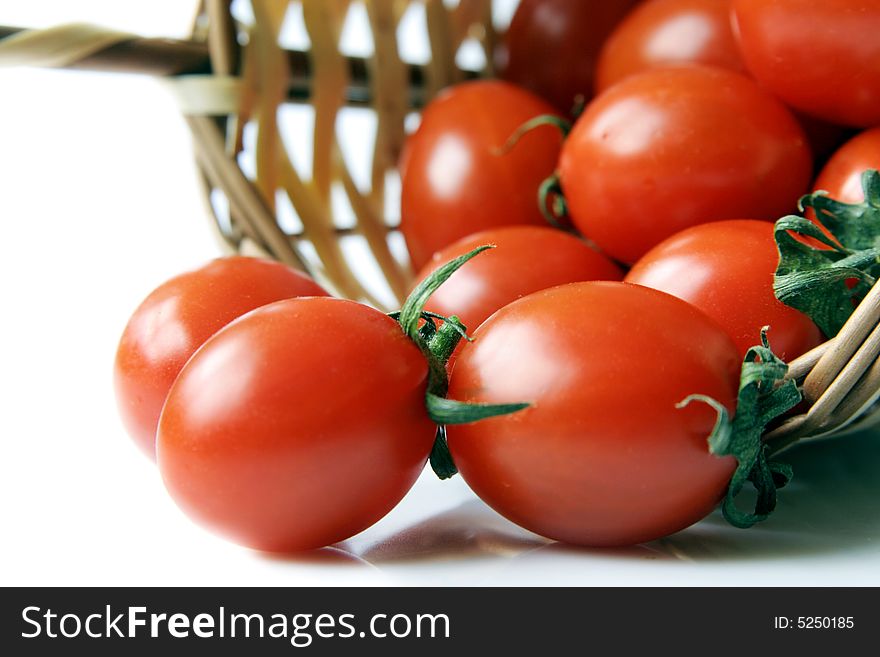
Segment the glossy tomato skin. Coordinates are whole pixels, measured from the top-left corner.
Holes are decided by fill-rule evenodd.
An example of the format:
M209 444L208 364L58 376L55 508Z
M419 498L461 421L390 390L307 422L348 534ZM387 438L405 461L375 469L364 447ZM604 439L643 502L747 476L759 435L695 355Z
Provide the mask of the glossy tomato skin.
M351 301L318 297L281 301L259 309L219 331L192 357L173 386L160 419L157 447L159 469L170 495L191 518L240 544L264 551L291 552L331 545L364 529L386 514L407 492L423 468L433 443L435 427L425 412L427 365L419 349L403 334L398 324L383 313Z
M416 277L418 281L424 280L438 267L483 245L495 245L494 249L483 253L467 263L460 269L432 295L426 306L427 310L446 316L457 315L469 330L473 330L498 309L521 297L543 289L567 283L591 280L621 280L624 274L615 263L575 236L550 227L516 226L480 232L462 239L436 253Z
M769 222L750 220L729 220L690 228L662 242L640 259L626 276L626 281L666 292L691 303L717 322L733 339L742 357L753 346L760 344L760 330L769 325L768 339L775 354L784 360L791 360L817 346L823 341L822 333L807 316L777 300L773 292L773 275L778 265L779 257L774 238L774 226Z
M793 211L811 176L811 155L802 130L789 111L745 76L717 68L692 66L654 69L627 78L596 98L577 122L563 148L559 170L571 220L579 230L615 259L631 264L663 239L693 225L746 216L772 220Z
M880 38L880 4L873 0L733 0L734 29L747 67L758 81L791 106L810 115L838 124L865 127L880 125Z
M461 474L476 494L501 514L525 528L552 539L586 546L619 546L652 540L685 528L709 513L721 498L736 464L731 457L718 458L708 452L707 442L716 414L698 402L679 410L675 405L694 392L711 396L733 412L740 366L737 350L726 333L696 308L664 293L624 283L592 282L566 285L535 293L501 309L476 331L475 342L464 347L452 370L450 396L464 401L487 402L515 399L532 402L530 407L515 414L448 429L449 447Z
M601 92L630 75L661 66L700 64L719 67L739 72L745 70L731 27L730 14L730 0L647 0L634 9L617 27L604 44L599 58L596 76L596 92Z
M732 27L731 14L731 0L647 0L634 9L614 31L603 46L598 63L596 88L598 94L628 76L653 68L675 65L704 65L718 67L741 73L747 73ZM815 159L822 163L846 138L845 128L797 112L793 112L805 133Z
M814 191L822 190L827 191L830 197L841 202L855 204L864 202L864 193L861 181L862 173L868 169L880 169L880 126L860 133L845 144L829 159L817 178L813 186Z
M554 171L561 146L561 137L556 129L547 125L526 134L515 147L503 155L497 152L523 123L537 116L554 112L552 107L531 94L506 82L486 80L461 84L444 91L425 109L420 126L408 139L402 158L401 228L415 269L422 267L433 253L460 238L480 230L508 225L547 225L538 207L537 194L541 182Z
M208 338L234 319L256 308L282 299L303 296L326 296L327 292L308 277L280 263L254 258L236 256L215 260L200 268L174 277L154 290L135 311L124 330L115 356L114 379L118 407L124 425L135 442L151 459L155 459L155 438L160 412L173 382L188 359Z
M550 102L566 116L571 112L579 94L588 100L592 96L598 55L602 45L614 28L639 0L522 0L496 52L496 67L501 77L530 90Z

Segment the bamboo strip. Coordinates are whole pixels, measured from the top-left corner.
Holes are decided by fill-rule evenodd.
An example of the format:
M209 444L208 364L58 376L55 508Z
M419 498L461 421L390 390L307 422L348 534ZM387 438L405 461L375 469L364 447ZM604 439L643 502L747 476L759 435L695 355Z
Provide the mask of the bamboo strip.
M163 84L175 98L179 109L185 115L225 116L235 115L241 104L242 84L240 78L231 76L213 75L186 75L162 80Z
M344 90L347 82L344 60L338 49L341 30L349 5L349 0L303 0L303 13L306 27L312 42L312 58L314 77L312 103L315 109L313 143L313 165L312 178L319 194L325 203L329 203L331 183L333 178L333 161L336 145L336 120L345 100Z
M845 361L839 373L812 405L808 414L808 427L817 429L826 427L834 412L845 398L855 389L859 381L871 366L875 364L880 351L880 325L877 325L868 337L851 357ZM815 367L806 381L816 372Z
M39 66L112 73L143 74L163 77L190 74L204 74L212 72L208 48L203 42L163 38L146 38L129 35L127 40L107 45L78 60L49 65L39 64L35 59L25 62L19 48L11 38L19 34L42 34L46 30L30 30L18 27L0 26L0 45L8 49L6 57L0 60L0 66ZM309 102L312 91L312 69L308 52L284 51L288 64L289 78L286 83L287 101ZM347 104L357 106L372 106L373 102L369 80L369 65L363 58L345 57L348 83L345 98ZM422 107L430 96L425 92L427 73L422 65L406 64L407 87L401 91L413 109ZM481 72L468 70L456 74L462 79L472 79L479 76ZM48 47L55 47L50 38Z
M284 156L277 124L277 110L283 99L283 81L286 75L284 61L277 42L287 5L273 0L252 0L255 18L253 46L258 62L256 121L256 177L255 184L268 208L274 212L275 204L275 191L278 187L277 163Z
M825 392L856 353L865 339L880 321L880 286L875 285L861 302L835 339L834 348L827 351L818 362L806 378L804 384L804 396L808 402L815 403Z
M340 174L343 185L357 219L358 229L365 237L376 260L384 274L398 305L401 306L408 290L408 280L398 266L390 251L387 240L387 227L379 216L374 214L373 209L368 201L359 191L345 166L340 166Z
M338 239L333 231L319 230L309 230L307 234L309 240L315 248L326 276L331 282L340 296L355 299L364 299L377 307L381 307L380 303L365 291L353 273L340 248ZM305 224L308 216L312 227L319 222L325 224L333 223L328 208L318 199L313 187L305 185L292 165L286 158L281 162L280 177L281 183L292 205Z
M803 379L812 370L822 357L834 344L834 338L825 342L799 357L790 363L787 375L788 379L799 381Z
M196 139L199 159L205 168L213 184L225 192L232 208L236 208L237 216L249 227L244 233L253 235L258 243L263 244L265 249L280 261L303 270L308 270L306 264L295 250L287 237L278 226L273 215L235 162L228 157L222 137L216 124L206 117L188 117L187 122Z
M206 8L210 28L207 35L207 41L212 70L218 75L231 75L240 69L241 55L238 45L237 30L231 15L231 0L206 0Z
M431 49L432 57L426 69L427 73L426 87L430 99L443 88L452 84L458 80L454 66L456 51L449 12L445 6L443 0L425 0L425 6L428 35Z
M859 382L849 393L833 414L829 425L841 427L860 419L862 415L871 410L880 397L880 361L875 361Z
M53 27L43 30L35 30L21 31L6 37L0 43L0 66L65 67L87 58L97 52L136 38L133 34L108 29L84 23L78 23Z

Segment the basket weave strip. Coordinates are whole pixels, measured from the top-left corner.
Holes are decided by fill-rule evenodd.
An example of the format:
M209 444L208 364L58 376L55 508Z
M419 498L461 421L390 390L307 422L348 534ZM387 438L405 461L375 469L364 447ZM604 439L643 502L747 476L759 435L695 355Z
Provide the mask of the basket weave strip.
M802 382L804 398L809 407L808 411L789 420L767 435L767 439L779 448L807 437L820 437L843 429L861 419L870 422L870 412L880 396L880 304L880 287L875 284L836 337L790 363L789 377Z
M406 293L411 275L406 264L395 258L388 241L389 226L384 217L387 173L395 168L405 138L404 121L412 107L412 67L401 59L397 43L397 27L411 3L405 0L369 0L365 3L375 51L366 61L368 99L376 115L376 138L370 166L370 185L366 190L358 187L345 160L337 138L337 120L358 81L351 79L356 66L339 51L340 36L352 2L348 0L304 0L290 5L299 5L311 45L308 57L311 93L308 100L315 112L312 139L312 170L308 176L294 166L284 146L277 124L277 109L290 98L286 82L292 77L287 55L278 44L278 34L289 7L270 0L253 0L254 24L239 27L247 32L247 45L240 50L242 89L235 121L236 129L226 143L232 160L242 152L242 129L250 121L256 128L256 175L253 181L270 215L275 207L275 193L280 190L290 202L303 225L303 233L288 236L299 261L343 296L364 300L379 307L385 305L366 288L341 246L339 228L334 224L332 194L334 184L341 187L355 216L355 229L341 232L362 236L398 304ZM441 0L424 1L432 57L422 73L427 87L417 100L422 103L436 91L465 75L455 65L455 53L467 37L477 35L487 53L493 37L490 0L466 0L451 9ZM291 253L282 254L266 238L272 229L263 225L267 213L254 213L252 205L229 199L233 225L241 224L240 231L226 231L225 242L238 250L245 247L244 241L255 241L251 249L290 262ZM229 37L229 3L216 0L203 5L211 35L215 24L228 36L211 49L212 65L217 56L231 62L237 60L227 52L238 47ZM227 165L214 157L212 169L206 172L210 186L228 196L232 171L219 180L216 172ZM316 252L318 263L307 261L297 249L300 240L306 240ZM214 70L223 71L223 61L214 66Z

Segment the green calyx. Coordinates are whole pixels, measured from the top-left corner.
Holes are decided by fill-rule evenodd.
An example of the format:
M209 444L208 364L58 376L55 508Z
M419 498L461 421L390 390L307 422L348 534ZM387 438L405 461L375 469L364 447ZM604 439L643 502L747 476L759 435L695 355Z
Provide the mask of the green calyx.
M558 172L555 172L543 181L539 187L538 192L538 203L540 211L544 217L553 227L563 229L562 223L568 216L568 206L562 189L560 176Z
M558 172L554 172L541 183L538 190L538 207L545 219L555 228L562 228L562 222L568 215L567 205L562 190ZM524 135L540 127L551 126L559 130L564 141L571 132L573 125L571 121L555 115L548 114L538 116L522 124L511 136L503 146L495 151L496 155L504 155L514 148ZM579 112L577 103L575 109L575 116L579 115L583 108Z
M709 451L718 456L733 456L737 461L737 466L721 506L724 517L733 526L747 528L767 518L776 507L778 489L783 487L792 479L792 469L786 464L771 460L767 445L761 440L766 426L801 402L801 394L794 381L785 380L788 369L787 365L773 354L768 345L765 328L761 335L762 344L749 349L743 364L735 416L731 419L726 408L714 399L703 395L691 395L679 404L680 409L697 400L710 405L717 413L717 421L708 439ZM753 511L744 511L736 505L735 499L749 481L755 489L757 497Z
M858 204L845 204L830 198L823 192L816 192L800 199L800 209L813 208L818 221L828 230L830 237L811 221L801 216L785 216L776 223L774 236L781 256L774 280L774 292L780 301L807 314L828 337L835 336L880 275L880 172L867 169L861 178L866 201Z
M498 404L473 404L446 399L448 388L447 364L461 339L468 339L466 328L456 316L446 317L423 311L427 301L436 290L469 260L494 246L480 247L441 266L414 289L399 312L390 315L400 323L404 332L419 348L425 356L429 367L428 382L425 402L428 415L438 426L434 444L429 459L432 469L441 480L454 476L457 471L446 441L446 425L465 424L512 413L528 407L528 403ZM443 321L438 329L435 320Z
M559 116L552 114L546 114L537 116L525 122L516 129L503 146L495 151L495 155L504 155L511 151L526 134L538 128L545 126L550 126L556 128L560 133L564 141L567 138L573 126L572 122Z

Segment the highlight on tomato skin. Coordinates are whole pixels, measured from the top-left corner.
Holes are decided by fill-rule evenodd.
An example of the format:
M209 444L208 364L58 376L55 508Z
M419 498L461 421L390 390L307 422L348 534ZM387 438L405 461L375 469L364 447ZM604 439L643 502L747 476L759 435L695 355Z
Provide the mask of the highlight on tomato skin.
M120 339L114 362L114 384L118 409L125 428L139 448L151 459L155 459L156 431L161 410L172 384L185 363L204 342L225 325L255 308L283 299L302 296L328 296L327 292L307 276L278 262L241 256L215 259L198 269L175 276L152 291L131 316Z
M427 310L445 316L457 315L469 330L475 329L494 312L516 299L534 292L566 283L591 280L621 280L624 276L619 266L577 237L551 227L515 226L479 232L459 240L434 254L431 260L416 276L416 281L424 280L441 265L482 245L492 244L495 248L470 261L459 270L433 294L426 306Z
M419 128L408 137L401 159L401 230L414 268L420 269L436 251L461 238L481 230L510 225L547 225L536 200L540 184L555 170L561 147L561 136L555 128L547 126L529 132L514 146L502 152L507 141L522 124L538 116L555 113L553 107L534 95L509 83L496 80L481 80L455 85L442 92L425 108Z
M721 499L737 463L733 457L716 457L709 452L707 440L717 419L713 410L701 403L677 409L676 405L691 394L702 393L717 400L733 414L738 387L741 361L733 341L718 325L695 307L665 293L626 283L590 282L568 284L535 293L503 307L474 332L474 342L463 346L450 376L450 396L464 401L489 403L512 399L528 400L532 406L518 413L473 424L447 427L448 444L461 475L478 496L505 517L529 530L552 539L585 546L620 546L653 540L688 527L712 511Z
M436 428L424 409L428 366L419 348L405 336L399 324L381 312L350 300L313 297L280 301L253 311L212 336L185 366L172 387L160 419L157 443L158 467L171 497L189 517L235 542L258 550L289 553L322 547L345 539L377 522L405 495L422 471L432 447Z
M560 179L572 223L614 259L631 265L660 241L690 226L743 216L771 220L792 212L811 179L811 155L803 131L789 110L743 75L717 68L693 66L652 69L625 79L596 98L577 121L563 147L559 165Z
M745 74L745 67L735 40L730 21L731 0L646 0L634 8L615 29L604 43L598 61L596 75L596 89L598 94L628 76L652 68L674 65L688 65L699 64L727 69Z
M792 360L822 343L825 339L816 325L804 314L778 301L773 292L774 274L780 260L774 237L774 225L770 222L751 220L729 220L695 226L669 238L655 247L639 260L627 274L625 281L666 292L691 303L717 322L733 339L742 357L752 347L760 343L760 334L763 326L769 326L768 338L774 354L787 361Z

